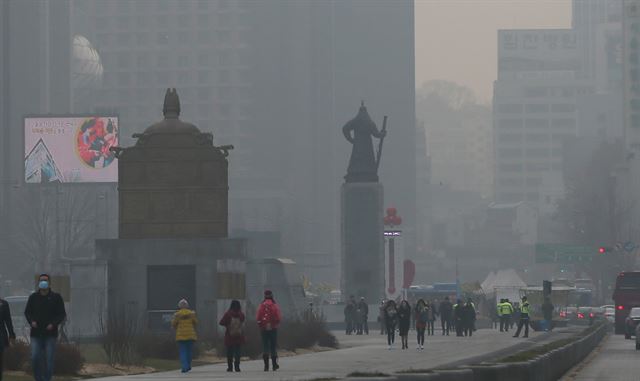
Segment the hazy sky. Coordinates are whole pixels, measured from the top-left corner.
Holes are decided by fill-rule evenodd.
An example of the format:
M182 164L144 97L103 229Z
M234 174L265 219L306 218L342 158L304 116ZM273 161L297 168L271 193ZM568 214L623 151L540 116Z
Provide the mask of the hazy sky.
M447 79L472 88L482 102L490 102L492 95L492 83L496 79L497 63L497 29L551 28L567 28L571 26L571 0L415 0L415 24L416 86L431 79Z

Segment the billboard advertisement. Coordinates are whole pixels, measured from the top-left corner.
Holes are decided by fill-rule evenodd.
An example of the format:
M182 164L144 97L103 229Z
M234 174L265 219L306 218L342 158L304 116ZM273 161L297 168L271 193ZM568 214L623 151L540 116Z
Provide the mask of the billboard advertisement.
M24 166L26 183L80 183L103 182L117 182L118 176L117 166L114 153L109 149L118 145L119 129L118 118L114 116L91 116L81 117L77 116L61 117L42 116L24 118L25 138L25 157Z

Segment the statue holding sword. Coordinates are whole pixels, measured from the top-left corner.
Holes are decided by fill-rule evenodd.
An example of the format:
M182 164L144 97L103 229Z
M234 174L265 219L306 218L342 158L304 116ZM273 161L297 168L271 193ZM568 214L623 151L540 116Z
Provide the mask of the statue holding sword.
M386 124L387 118L385 115L382 129L379 131L376 125L371 119L362 101L358 114L343 127L343 133L345 137L353 146L346 177L345 178L346 182L378 182L378 178L377 171L379 167L382 152L383 142L386 135ZM374 150L372 136L380 139L377 154L374 154Z

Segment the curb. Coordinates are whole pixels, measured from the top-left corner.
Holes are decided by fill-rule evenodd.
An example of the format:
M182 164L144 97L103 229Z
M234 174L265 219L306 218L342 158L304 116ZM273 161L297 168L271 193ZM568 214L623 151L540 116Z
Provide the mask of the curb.
M362 381L511 381L515 380L522 381L554 381L559 379L568 371L587 357L605 336L610 329L607 324L602 324L586 336L527 361L510 363L484 363L443 370L439 369L423 373L410 373L398 374L388 377L348 377L343 380Z

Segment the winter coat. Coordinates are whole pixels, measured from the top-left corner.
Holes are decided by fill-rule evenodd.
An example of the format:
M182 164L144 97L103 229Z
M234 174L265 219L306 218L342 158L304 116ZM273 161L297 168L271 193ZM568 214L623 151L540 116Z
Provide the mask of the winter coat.
M428 315L426 306L422 305L417 305L415 309L415 321L416 329L422 329L426 328L426 324L428 320Z
M16 337L13 327L10 310L9 304L4 300L0 298L0 352L2 352L4 347L9 346L9 339L15 339Z
M186 309L181 309L176 312L172 321L172 326L176 331L176 341L180 341L197 340L197 336L195 328L198 322L194 311L184 308Z
M240 322L244 324L245 320L245 316L242 311L238 311L228 310L223 316L219 323L220 326L223 326L227 329L225 330L224 345L228 347L241 345L245 343L246 339L244 332L240 335L232 336L229 331L229 325L231 324L232 318L236 318L240 320Z
M441 318L441 319L447 321L447 320L451 320L453 311L453 306L450 301L445 300L440 303L439 310Z
M256 320L261 330L273 330L277 329L282 319L280 310L278 305L271 299L265 299L260 305L257 312L256 316Z
M66 318L66 313L63 299L59 294L50 290L47 295L43 295L39 292L32 293L28 299L25 311L25 317L30 325L35 321L38 327L34 328L32 326L30 337L58 337L58 327ZM53 330L47 330L47 325L53 325Z
M388 306L384 309L384 313L383 315L385 324L388 329L394 329L397 324L398 320L398 312L396 307Z
M402 306L398 308L398 323L399 327L400 335L403 336L407 335L410 327L411 319L411 306L402 307Z

